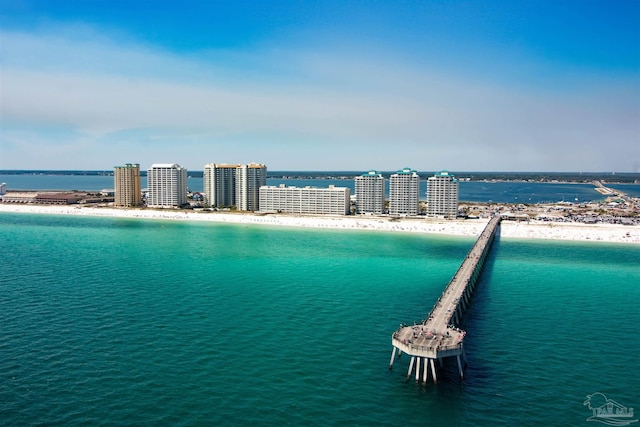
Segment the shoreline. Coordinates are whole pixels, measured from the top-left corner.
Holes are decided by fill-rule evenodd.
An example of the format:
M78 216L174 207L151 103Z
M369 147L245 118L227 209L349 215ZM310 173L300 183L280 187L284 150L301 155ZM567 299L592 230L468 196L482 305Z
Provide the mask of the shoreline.
M122 209L103 207L89 207L73 205L18 205L0 204L0 213L18 213L68 215L136 219L153 219L278 226L292 227L422 233L458 236L479 236L489 219L448 220L439 218L407 218L395 219L387 217L365 216L308 216L281 214L232 213L224 212L199 212L178 210ZM640 244L640 227L615 224L593 224L542 222L538 221L520 222L502 221L500 233L501 238L554 240Z

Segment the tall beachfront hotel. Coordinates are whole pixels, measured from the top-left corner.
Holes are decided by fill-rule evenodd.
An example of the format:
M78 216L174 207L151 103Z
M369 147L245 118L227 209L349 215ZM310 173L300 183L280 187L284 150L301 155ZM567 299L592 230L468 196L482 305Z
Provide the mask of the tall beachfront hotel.
M187 203L187 169L177 164L153 164L147 172L147 183L148 189L147 206L163 208L179 207Z
M114 167L114 185L115 191L114 206L119 207L133 207L141 205L142 197L141 186L140 169L139 164L126 164L123 166L118 166Z
M389 197L389 214L394 215L413 216L418 215L419 197L419 186L420 178L416 171L409 168L405 168L398 171L390 176Z
M455 176L447 171L440 171L433 176L428 178L427 185L427 216L440 216L453 217L457 216L458 208L459 194L458 181Z
M385 180L381 173L373 170L355 178L356 213L361 214L383 214L385 209Z
M261 187L266 185L267 168L264 164L251 163L246 165L240 165L236 170L236 205L238 210L245 211L259 211L259 191Z
M257 211L259 208L259 191L260 187L266 185L267 168L264 164L251 163L246 165L234 164L221 164L211 163L204 166L204 184L205 202L208 206L223 208L235 206L238 210L249 211Z
M204 166L203 183L205 202L208 206L217 207L230 207L235 206L236 200L236 169L241 165L235 164L221 164L211 163Z

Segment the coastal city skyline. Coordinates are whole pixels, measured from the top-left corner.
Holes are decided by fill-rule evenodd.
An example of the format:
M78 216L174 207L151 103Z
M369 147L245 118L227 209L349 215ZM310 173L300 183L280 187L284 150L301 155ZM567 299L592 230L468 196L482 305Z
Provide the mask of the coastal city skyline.
M640 11L638 2L622 1L604 5L597 2L482 2L478 3L384 2L364 5L353 2L307 2L302 4L262 2L159 4L151 8L137 1L121 9L95 2L1 2L0 169L108 170L126 159L149 158L179 163L189 170L201 170L201 158L234 163L239 158L267 163L271 170L394 170L409 163L418 171L438 171L442 165L453 171L595 171L640 172L640 34L636 24Z
M389 195L388 210L385 205L386 180L381 173L371 170L354 178L355 188L353 198L349 187L332 184L325 186L267 185L267 166L259 163L243 164L222 164L210 163L204 166L202 194L188 190L188 170L177 164L154 164L147 170L147 188L143 189L141 183L140 164L128 163L114 168L114 191L101 191L104 196L113 195L112 206L129 208L134 207L168 208L172 209L188 207L209 208L268 213L315 214L341 215L358 214L378 215L386 213L396 216L417 216L420 212L420 178L416 171L407 167L389 176ZM427 208L425 213L430 216L443 216L455 218L458 214L459 191L458 179L452 174L444 170L427 179ZM42 196L33 194L13 194L6 197L4 187L0 193L0 202L32 202ZM48 194L49 199L56 203L79 202L78 195Z

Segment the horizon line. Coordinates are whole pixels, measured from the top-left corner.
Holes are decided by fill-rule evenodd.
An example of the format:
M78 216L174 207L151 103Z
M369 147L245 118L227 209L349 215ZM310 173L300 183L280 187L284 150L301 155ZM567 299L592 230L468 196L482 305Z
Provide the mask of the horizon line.
M503 170L460 170L444 169L443 168L431 170L415 170L418 172L431 172L446 171L454 173L495 173L518 174L575 174L579 175L590 174L597 174L602 175L607 174L611 175L620 174L633 174L640 175L640 171L632 172L634 171L537 171L533 170L529 171ZM269 170L267 167L268 173L341 173L359 173L374 170L381 173L388 172L393 173L399 169L391 169L387 170L371 168L367 169L345 169L339 170L323 169L305 170L301 169L295 170L282 169L274 170ZM94 172L99 173L106 172L113 173L113 169L0 169L0 174L8 172L58 172L62 173L67 172ZM185 168L189 171L202 172L205 169L193 169ZM141 171L146 171L147 169L140 168Z

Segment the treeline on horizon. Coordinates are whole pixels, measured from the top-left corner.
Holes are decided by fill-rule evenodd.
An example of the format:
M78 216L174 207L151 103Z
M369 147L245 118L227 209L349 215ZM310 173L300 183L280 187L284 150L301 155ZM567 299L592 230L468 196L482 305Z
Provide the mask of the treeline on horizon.
M588 182L595 180L601 180L613 183L638 183L640 179L640 173L622 172L455 172L450 172L460 179L475 181L493 180L500 181L543 181ZM353 179L367 171L268 171L267 178L278 179L327 179L331 180L348 179ZM80 176L113 176L113 170L0 170L0 174L5 175L57 175ZM193 178L203 178L203 171L189 170L188 175ZM417 172L422 179L426 179L440 171L424 172ZM387 178L397 171L379 171L383 176ZM146 170L140 170L141 176L146 176Z

